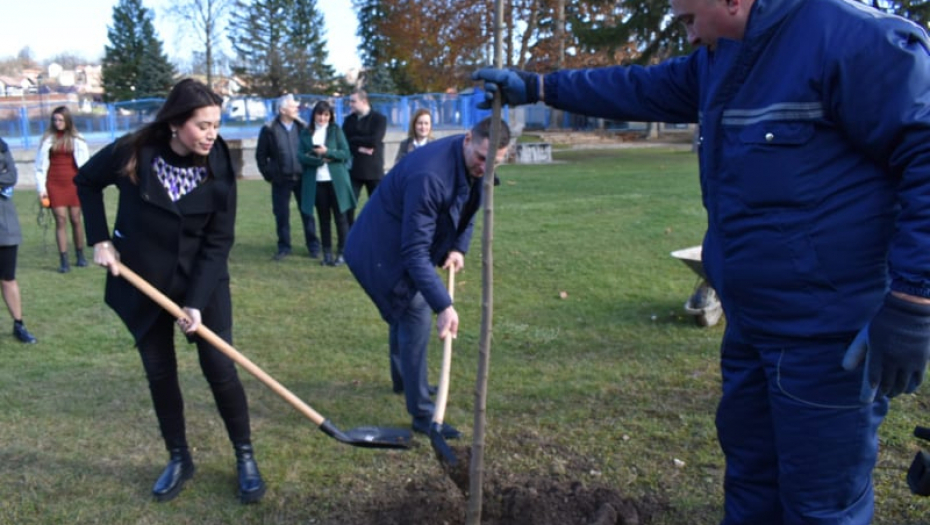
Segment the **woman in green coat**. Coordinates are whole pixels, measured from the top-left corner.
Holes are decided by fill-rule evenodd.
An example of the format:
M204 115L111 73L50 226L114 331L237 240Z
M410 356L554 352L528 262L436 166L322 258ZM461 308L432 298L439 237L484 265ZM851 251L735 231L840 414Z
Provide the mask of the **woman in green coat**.
M345 263L342 254L348 230L347 212L355 207L357 202L352 190L347 163L352 158L348 143L340 127L334 123L334 114L332 106L327 101L320 101L314 106L312 120L309 126L300 132L299 159L303 167L302 192L301 206L304 213L310 214L315 203L319 221L319 230L324 256L321 264L329 266L339 266ZM335 221L338 239L337 250L334 258L332 247L331 218Z

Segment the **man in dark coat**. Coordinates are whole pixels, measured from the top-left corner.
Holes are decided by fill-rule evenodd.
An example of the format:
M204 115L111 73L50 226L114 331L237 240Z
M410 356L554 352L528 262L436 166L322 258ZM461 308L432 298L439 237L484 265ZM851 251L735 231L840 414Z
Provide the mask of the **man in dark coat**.
M369 199L384 176L384 139L387 127L387 117L373 109L370 104L367 93L363 90L357 89L348 97L352 112L343 122L343 131L349 143L353 158L350 175L355 196L358 201L363 185L367 190ZM355 209L347 212L349 227L354 223Z
M289 94L278 98L278 117L261 128L256 149L256 161L260 172L265 180L271 183L273 213L275 217L277 237L277 251L273 259L281 260L292 252L289 216L291 194L296 198L301 217L306 245L311 258L319 257L320 245L316 232L313 214L303 213L301 205L302 194L301 185L303 168L298 159L298 139L300 132L305 126L298 116L298 105L293 96Z
M458 315L442 279L436 272L437 266L457 272L463 268L473 229L473 219L481 204L482 184L487 156L493 153L498 164L505 158L510 139L510 129L502 123L500 143L493 149L489 145L490 119L485 119L465 134L434 141L408 154L390 171L361 213L348 238L344 256L349 267L390 327L389 336L392 376L395 391L405 393L407 410L413 418L413 430L427 434L435 406L429 396L426 355L433 311L438 315L436 323L439 337L456 336L458 325ZM461 434L452 425L443 425L443 435L449 439Z

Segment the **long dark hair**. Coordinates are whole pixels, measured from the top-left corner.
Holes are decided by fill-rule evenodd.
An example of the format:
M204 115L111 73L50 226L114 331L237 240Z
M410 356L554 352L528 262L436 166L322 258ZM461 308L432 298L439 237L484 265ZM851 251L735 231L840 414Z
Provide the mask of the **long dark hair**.
M68 107L64 106L57 106L52 112L48 127L43 134L42 141L50 137L52 150L70 152L74 151L73 140L81 138L74 124L71 113ZM60 115L64 120L65 126L61 137L57 137L58 131L54 121L56 115Z
M311 134L316 130L316 125L314 115L328 113L330 117L330 124L335 126L335 119L333 107L330 103L324 100L320 100L314 105L309 126Z
M134 182L138 181L137 172L138 155L143 146L169 143L172 136L171 127L181 127L193 114L198 109L211 106L222 106L222 99L203 83L193 79L187 78L176 83L156 115L155 120L135 132L120 139L121 143L125 142L131 145L131 153L122 170L123 175L127 176ZM199 162L206 162L206 158L200 158Z

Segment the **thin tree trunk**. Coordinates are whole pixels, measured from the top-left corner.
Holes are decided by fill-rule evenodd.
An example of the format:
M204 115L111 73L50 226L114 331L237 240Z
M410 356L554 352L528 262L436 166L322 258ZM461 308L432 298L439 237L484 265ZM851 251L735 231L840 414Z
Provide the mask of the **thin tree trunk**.
M484 181L484 220L482 241L482 312L480 334L478 368L476 376L475 401L474 408L473 440L469 470L469 498L466 517L466 525L480 525L483 495L483 485L487 390L490 360L493 307L493 230L494 164L500 136L501 108L501 100L498 92L493 103L492 122ZM502 68L503 0L495 0L494 35L494 67Z
M565 45L565 0L558 0L556 7L556 24L554 36L557 44L557 52L555 70L559 70L564 67ZM552 108L551 112L550 127L557 129L563 128L564 114L562 110Z

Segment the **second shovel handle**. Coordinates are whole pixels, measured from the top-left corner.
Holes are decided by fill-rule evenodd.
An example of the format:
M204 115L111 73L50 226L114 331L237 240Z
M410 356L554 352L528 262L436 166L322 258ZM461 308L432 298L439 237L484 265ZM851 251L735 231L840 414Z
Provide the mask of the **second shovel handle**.
M443 347L443 355L440 379L433 418L434 423L442 424L447 403L450 379L452 355L452 337L450 333L444 340ZM448 289L450 297L454 299L454 294L455 272L454 268L449 268Z

